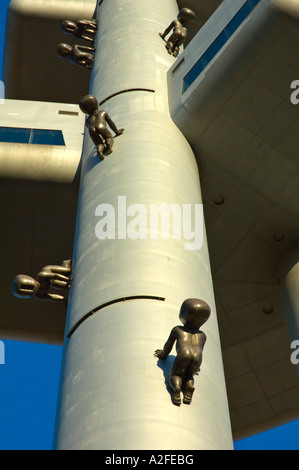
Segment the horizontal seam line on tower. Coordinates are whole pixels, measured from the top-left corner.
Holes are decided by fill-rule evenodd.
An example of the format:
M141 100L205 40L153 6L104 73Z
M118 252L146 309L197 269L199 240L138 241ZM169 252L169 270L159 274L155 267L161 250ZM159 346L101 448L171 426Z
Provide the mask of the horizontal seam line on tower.
M104 303L97 307L93 309L77 321L73 327L72 327L67 335L67 338L70 338L76 329L88 318L98 311L104 308L113 304L130 300L143 299L148 299L152 300L165 301L165 297L158 296L144 295L135 295L133 296L121 297Z
M118 95L125 93L136 91L144 91L152 93L155 93L155 90L151 89L143 88L130 88L132 89L127 89L119 91L111 95L110 95L101 101L99 103L100 106L110 99Z

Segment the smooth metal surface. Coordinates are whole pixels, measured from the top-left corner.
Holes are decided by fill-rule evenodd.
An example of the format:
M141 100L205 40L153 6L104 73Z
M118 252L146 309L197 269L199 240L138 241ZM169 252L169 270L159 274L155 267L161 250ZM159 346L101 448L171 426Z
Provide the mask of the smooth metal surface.
M73 260L73 278L69 299L66 332L79 325L65 344L55 441L55 449L232 449L232 441L208 251L204 228L202 246L194 250L186 249L184 237L164 236L166 232L160 229L157 237L151 238L148 218L141 216L150 211L151 204L179 205L188 204L193 208L202 201L195 159L190 146L169 117L166 72L176 58L166 53L158 33L178 13L176 2L171 0L148 2L132 1L125 8L122 0L114 0L100 4L98 11L97 47L90 92L100 102L108 96L115 95L105 103L105 108L119 126L125 128L125 133L115 139L113 154L100 162L89 134L85 133L75 246ZM209 340L205 352L205 370L199 378L200 385L190 407L179 408L171 405L163 377L167 372L157 367L153 352L165 339L176 318L179 307L185 298L205 298L212 311L206 330ZM109 218L106 236L98 237L105 210L110 213L112 207L115 211L115 226ZM101 305L119 298L135 296L135 300L113 303L85 318L89 312ZM138 91L118 94L122 89L148 88L156 92ZM164 297L165 301L138 298L143 296ZM171 361L167 360L165 366L169 367ZM113 55L117 44L117 56Z

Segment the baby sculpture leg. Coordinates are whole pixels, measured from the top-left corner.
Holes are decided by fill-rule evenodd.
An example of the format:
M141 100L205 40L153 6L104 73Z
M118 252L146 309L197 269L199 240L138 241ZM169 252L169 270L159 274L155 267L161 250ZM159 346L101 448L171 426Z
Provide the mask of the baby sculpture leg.
M169 378L169 384L173 391L173 395L172 400L174 404L179 406L181 403L181 396L182 382L182 378L178 376L174 375L170 375Z
M187 366L188 362L188 358L184 357L181 355L177 355L173 363L169 376L169 384L173 391L173 395L172 400L174 404L179 406L181 403L181 395L185 370Z

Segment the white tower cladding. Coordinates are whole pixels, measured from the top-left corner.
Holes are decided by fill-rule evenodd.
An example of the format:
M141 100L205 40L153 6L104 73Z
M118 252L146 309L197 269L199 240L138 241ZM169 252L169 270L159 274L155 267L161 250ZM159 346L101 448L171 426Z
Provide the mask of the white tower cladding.
M206 236L201 217L202 201L196 161L188 143L169 116L166 72L176 59L167 53L164 42L159 35L179 13L175 0L103 0L97 8L98 29L96 39L97 46L90 90L118 127L126 131L114 139L113 152L101 161L89 136L85 134L73 264L73 280L70 294L54 447L58 449L160 449L232 449L232 439ZM202 329L207 336L201 371L195 378L195 390L191 405L174 406L167 382L174 351L163 361L154 357L154 351L163 346L172 328L181 322L178 317L181 303L190 297L202 299L211 306L211 316ZM162 217L157 223L157 209L161 209Z

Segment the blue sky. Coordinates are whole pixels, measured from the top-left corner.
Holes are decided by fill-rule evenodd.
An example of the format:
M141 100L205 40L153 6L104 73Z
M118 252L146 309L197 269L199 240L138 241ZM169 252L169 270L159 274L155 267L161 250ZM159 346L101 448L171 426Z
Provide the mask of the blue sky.
M11 341L4 340L5 352L5 364L0 364L0 450L47 450L52 448L52 444L62 353L62 347ZM236 442L235 450L299 450L299 419L288 424L258 435ZM0 0L0 79L2 79L2 61L6 11L10 0Z

